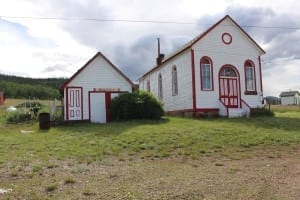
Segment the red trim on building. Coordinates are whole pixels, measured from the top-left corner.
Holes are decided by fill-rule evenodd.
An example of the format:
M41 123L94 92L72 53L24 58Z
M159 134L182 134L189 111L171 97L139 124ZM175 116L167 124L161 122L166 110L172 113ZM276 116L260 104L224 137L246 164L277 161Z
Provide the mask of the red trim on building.
M219 111L219 108L198 108L197 107L196 112L210 112Z
M223 33L221 37L224 44L229 45L232 43L232 38L231 34L230 34L226 32L224 33ZM228 37L229 38L229 42L228 40L227 42L225 37Z
M245 95L257 95L257 93L256 78L257 78L256 75L255 65L253 61L249 59L244 62L244 67L245 83ZM253 70L253 74L254 78L253 76L254 82L254 90L248 90L247 86L247 82L246 67L250 67L246 65L248 64L246 63L250 63L251 67Z
M106 114L106 122L110 122L111 120L110 112L111 98L111 94L110 92L106 92L105 95L105 100Z
M208 56L203 56L200 60L200 80L201 90L204 91L214 91L213 71L213 64L212 59ZM203 89L202 78L202 63L203 65L205 60L208 60L210 64L211 76L211 89Z
M211 31L217 26L221 23L226 19L228 18L231 21L247 36L245 37L248 37L261 52L262 50L262 53L266 53L265 52L248 34L249 33L245 33L247 32L243 30L241 26L236 23L236 21L235 21L228 15L227 15L221 19L216 23L212 26L206 31L199 36L194 40L190 46L192 46L196 43Z
M5 100L4 92L1 92L0 90L0 105L3 105Z
M81 112L81 116L82 114L81 118L83 121L83 108L84 110L83 105L83 89L81 86L81 109L82 107Z
M69 102L68 97L68 88L66 88L65 93L66 91L65 103L64 107L65 105L65 118L68 122L69 119L68 112L69 112L68 105L68 100Z
M219 112L219 108L196 108L198 109L193 110L195 109L184 109L180 110L168 111L165 113L172 115L180 115L186 113L192 113L193 116L196 116L197 113L217 113Z
M227 15L224 17L215 24L208 29L206 31L195 38L182 47L182 49L172 55L168 58L162 61L162 63L154 67L143 75L140 79L145 77L147 75L153 71L157 69L165 63L190 48L196 43L204 37L216 27L227 18L240 29L241 32L244 33L247 38L252 42L253 42L256 47L260 50L263 55L265 52L243 29L228 15Z
M89 119L90 124L91 122L91 113L90 110L91 112L91 108L90 97L91 93L89 90L88 95L88 105Z
M125 93L128 91L88 91L88 105L89 111L88 109L89 115L89 122L91 122L91 103L90 99L91 93L104 93L105 95L105 100L106 116L106 122L110 122L111 121L111 117L109 112L110 104L111 106L112 97L111 99L111 94L116 93Z
M260 80L260 89L262 93L263 91L262 77L261 61L261 56L258 56L259 66Z
M224 67L230 67L234 70L237 75L237 79L238 95L238 102L240 109L242 105L241 98L241 91L240 76L239 72L236 67L230 64L226 64L222 66L219 70L218 76L219 82L219 100L221 96L220 80L221 75L220 74Z
M99 56L103 58L106 62L108 62L111 67L118 73L134 88L134 85L130 79L118 69L115 65L111 63L111 61L106 58L101 52L97 52L89 61L74 74L73 74L71 78L69 78L60 88L61 93L65 87L67 87L68 84L79 74L95 59Z
M194 55L194 51L195 50L191 49L191 63L192 79L192 92L193 108L194 112L196 109L196 93L195 78L195 64Z

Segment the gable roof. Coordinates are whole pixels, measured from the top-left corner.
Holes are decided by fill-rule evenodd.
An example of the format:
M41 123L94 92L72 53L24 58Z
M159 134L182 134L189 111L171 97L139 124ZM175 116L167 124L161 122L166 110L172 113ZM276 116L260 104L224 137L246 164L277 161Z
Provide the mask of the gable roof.
M209 28L204 32L199 35L190 41L174 52L164 58L160 64L154 67L147 72L143 75L139 79L143 78L150 73L155 70L159 68L163 64L168 61L190 48L196 43L200 40L210 32L217 26L222 22L227 19L228 19L243 33L244 33L247 38L263 53L261 54L265 54L265 52L250 36L250 35L243 30L240 25L239 25L228 15L227 15L221 19L216 23Z
M133 82L124 74L113 64L112 65L111 61L106 58L101 52L97 52L89 61L74 74L60 87L60 91L62 92L65 87L79 74L95 59L99 56L103 58L106 62L108 62L110 66L126 80L130 85L134 86Z
M283 91L285 92L281 92L279 96L282 97L286 97L295 96L296 94L300 95L299 91Z

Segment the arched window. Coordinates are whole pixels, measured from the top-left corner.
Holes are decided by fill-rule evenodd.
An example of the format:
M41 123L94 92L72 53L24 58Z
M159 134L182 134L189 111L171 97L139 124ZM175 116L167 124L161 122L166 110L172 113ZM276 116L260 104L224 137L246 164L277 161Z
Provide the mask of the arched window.
M213 90L213 75L212 62L210 58L208 57L202 57L200 61L200 67L201 85L201 90L209 91Z
M147 80L147 91L150 92L150 80Z
M247 61L246 61L244 65L245 75L245 81L246 93L249 92L256 92L256 88L255 73L255 67L253 62L249 60Z
M225 76L230 77L237 77L237 75L233 68L229 66L225 66L225 68L224 66L220 72L220 76L224 76L223 77Z
M178 83L177 74L177 70L176 66L173 66L172 71L172 95L174 96L178 95Z
M161 74L159 74L158 79L158 99L160 99L160 101L163 97L163 93L162 82L162 78Z

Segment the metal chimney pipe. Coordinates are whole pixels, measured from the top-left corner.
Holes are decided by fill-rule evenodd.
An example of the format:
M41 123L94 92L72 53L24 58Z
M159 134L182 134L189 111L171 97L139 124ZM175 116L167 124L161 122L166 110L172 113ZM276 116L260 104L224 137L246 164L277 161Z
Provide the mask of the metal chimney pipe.
M157 38L158 46L158 52L157 57L160 57L160 38Z

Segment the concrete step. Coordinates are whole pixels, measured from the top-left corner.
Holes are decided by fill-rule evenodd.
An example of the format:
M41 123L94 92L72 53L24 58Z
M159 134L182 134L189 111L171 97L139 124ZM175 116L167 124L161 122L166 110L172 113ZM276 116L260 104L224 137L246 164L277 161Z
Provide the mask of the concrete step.
M228 114L229 116L227 117L232 118L239 117L243 117L247 115L247 111L240 108L229 108L228 110Z

